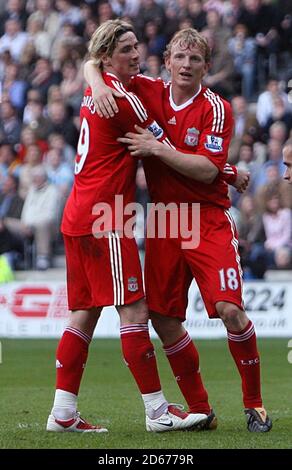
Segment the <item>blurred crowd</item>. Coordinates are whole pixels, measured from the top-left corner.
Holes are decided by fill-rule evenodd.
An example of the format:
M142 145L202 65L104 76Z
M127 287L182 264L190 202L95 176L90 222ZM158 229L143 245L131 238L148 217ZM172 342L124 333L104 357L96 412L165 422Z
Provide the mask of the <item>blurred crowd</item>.
M155 78L160 76L167 81L169 77L163 63L163 50L176 30L193 26L204 34L212 49L212 62L204 84L229 100L232 105L235 121L234 135L230 149L229 162L251 172L251 182L248 191L242 196L231 189L232 212L238 227L243 266L246 278L263 278L267 269L292 269L292 189L283 181L282 146L286 139L292 136L292 0L265 1L261 0L94 0L77 1L71 0L0 0L0 255L6 253L13 269L34 268L44 270L51 266L53 254L62 250L62 240L59 231L61 214L73 182L75 152L79 131L79 109L85 85L82 66L86 57L88 42L95 29L105 20L122 17L132 22L135 26L139 40L142 73ZM137 199L145 205L147 201L147 191L143 171L140 167L137 177ZM143 233L138 242L143 249Z

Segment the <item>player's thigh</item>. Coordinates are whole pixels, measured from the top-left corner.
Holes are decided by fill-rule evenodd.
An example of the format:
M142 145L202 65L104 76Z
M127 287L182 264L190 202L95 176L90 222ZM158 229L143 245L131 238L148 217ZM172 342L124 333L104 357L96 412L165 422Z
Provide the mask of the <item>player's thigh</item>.
M120 238L117 233L111 233L106 237L96 238L92 236L72 237L64 236L65 244L67 265L68 295L69 308L72 310L88 310L93 307L100 307L112 305L121 305L133 303L144 297L143 285L141 268L137 246L134 239Z
M221 301L233 303L242 309L242 274L238 249L238 243L236 229L233 221L228 211L218 210L211 211L206 218L203 213L201 220L201 236L199 246L193 250L184 250L185 257L187 261L200 290L204 302L209 316L212 317L218 317L216 309L216 303Z
M188 299L188 290L192 279L192 275L184 258L182 255L178 239L160 238L148 238L146 241L145 266L145 284L146 298L149 309L154 312L171 317L176 317L184 320Z
M84 244L83 238L89 238L87 237L73 237L64 235L64 243L66 259L67 277L67 288L68 308L72 311L88 311L94 307L91 290L84 264L82 247Z

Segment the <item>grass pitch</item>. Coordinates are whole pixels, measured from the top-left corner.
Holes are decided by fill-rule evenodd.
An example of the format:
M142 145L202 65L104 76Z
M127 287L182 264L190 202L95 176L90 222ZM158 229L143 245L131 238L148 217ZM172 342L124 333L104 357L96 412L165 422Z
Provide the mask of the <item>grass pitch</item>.
M273 420L273 430L266 434L255 434L247 432L242 407L240 381L225 340L196 341L201 357L201 370L210 399L218 417L219 425L217 430L212 432L178 432L159 434L147 433L145 429L143 404L135 384L121 357L119 340L107 339L95 339L91 345L88 363L85 372L79 396L79 409L84 417L93 423L97 422L108 427L109 434L46 433L45 428L46 421L53 401L55 377L54 358L57 340L11 340L2 340L2 363L0 367L1 398L0 449L183 449L292 449L292 365L287 361L288 349L288 339L263 339L258 341L261 354L264 404ZM172 402L184 403L159 343L155 342L160 373L164 391L168 400Z

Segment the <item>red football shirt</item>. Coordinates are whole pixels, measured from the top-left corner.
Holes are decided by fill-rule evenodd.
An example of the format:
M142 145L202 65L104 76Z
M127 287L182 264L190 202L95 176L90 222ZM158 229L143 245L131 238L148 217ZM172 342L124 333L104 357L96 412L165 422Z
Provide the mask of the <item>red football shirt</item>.
M170 83L166 84L160 79L154 80L145 76L139 75L132 78L131 89L140 96L152 117L161 125L174 145L181 150L208 157L222 173L227 160L228 149L232 134L233 126L233 119L230 104L218 95L207 88L201 88L197 94L181 106L176 106L172 99ZM162 162L159 158L152 157L143 159L143 163L150 196L153 202L174 203L198 202L204 205L217 205L227 208L231 206L228 196L228 186L219 174L211 185L199 182L180 174Z
M92 213L93 208L97 203L109 205L113 213L112 229L122 228L115 226L115 195L123 195L123 208L127 204L135 201L135 180L137 160L131 156L125 145L118 142L117 138L122 136L129 131L134 131L135 124L151 130L158 139L164 134L148 115L139 98L125 89L120 81L113 74L103 73L105 83L123 93L124 97L116 99L120 111L113 118L107 119L98 117L92 98L91 89L87 88L84 95L80 111L80 119L81 125L75 164L75 175L74 184L64 210L61 229L64 234L75 236L87 235L92 233L93 224L98 215Z

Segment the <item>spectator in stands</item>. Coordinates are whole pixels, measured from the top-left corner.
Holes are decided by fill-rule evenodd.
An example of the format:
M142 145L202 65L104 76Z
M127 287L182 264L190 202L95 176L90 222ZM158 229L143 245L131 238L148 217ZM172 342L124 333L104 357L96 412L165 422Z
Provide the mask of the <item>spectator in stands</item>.
M49 182L53 184L57 187L59 192L62 199L61 202L63 207L66 200L70 192L73 181L73 177L72 170L67 163L62 161L62 155L61 151L55 148L56 149L50 149L46 155L45 162L46 171L47 173Z
M147 45L149 55L156 55L162 58L165 48L166 44L166 40L165 35L161 33L157 24L155 20L151 20L153 21L148 21L145 25L144 29L143 34L144 39Z
M279 192L271 192L267 197L265 204L265 211L263 214L263 221L266 237L265 245L268 255L268 260L270 267L275 266L275 251L280 248L288 246L290 249L292 245L292 213L291 209L282 207Z
M28 39L27 44L33 45L37 55L44 58L49 58L52 44L52 40L48 32L44 31L44 23L40 18L31 16L28 20L27 25Z
M25 126L29 126L31 130L35 133L37 140L41 140L43 141L46 137L46 133L47 119L44 115L44 106L42 102L38 100L32 100L28 99L27 104L24 110L23 117L23 123Z
M113 12L115 16L120 17L126 17L135 18L137 15L140 4L140 0L109 0L110 5Z
M74 113L79 112L79 110L83 95L83 78L77 68L73 61L68 60L63 64L62 71L63 79L60 84L60 91L63 99L66 104L71 107Z
M241 169L249 172L250 176L249 189L249 193L253 195L255 188L255 181L256 177L261 170L261 164L256 160L252 145L244 143L242 143L239 149L239 158L237 168Z
M47 115L48 113L48 108L50 104L56 102L60 101L60 103L63 99L62 93L61 90L60 85L51 85L48 91L47 106L45 112Z
M276 121L270 126L269 131L269 140L272 139L278 141L281 146L282 146L287 138L287 128L284 122L282 121Z
M235 27L238 22L238 17L241 11L241 0L229 0L228 2L224 2L223 21L224 24L232 30Z
M40 20L42 22L44 31L48 33L50 37L50 43L55 38L60 28L61 18L57 11L53 7L53 0L36 0L36 8L34 12L30 15L29 20L32 18Z
M26 80L30 85L31 77L32 76L35 66L35 65L38 59L34 46L30 43L28 43L23 50L19 62L21 69L23 79Z
M74 148L68 144L66 142L62 133L51 133L48 138L49 148L51 149L55 149L60 152L61 152L62 157L62 161L63 161L69 165L73 175L75 156L76 152Z
M178 29L179 25L178 12L176 6L176 4L172 3L167 3L165 10L166 20L163 29L165 35L167 43Z
M182 30L188 28L192 28L192 22L191 18L187 17L183 18L182 17L179 21L178 30Z
M18 191L18 178L12 174L8 174L3 182L2 187L0 193L0 220L6 219L11 217L19 219L21 215L22 210L24 201L18 194L17 189Z
M247 30L245 25L235 25L233 36L228 41L228 48L230 53L233 58L235 71L239 78L241 84L240 89L243 96L248 102L253 100L255 92L255 85L254 87L256 68L256 46L254 38L247 37Z
M157 79L156 78L160 77L161 71L161 61L159 56L155 55L149 55L146 60L146 64L145 62L146 68L144 75Z
M188 28L192 28L192 19L187 16L186 18L182 18L179 20L178 27L179 31L183 31L181 30Z
M29 84L20 78L20 71L19 66L16 62L12 62L5 67L5 71L4 78L2 84L2 93L7 92L9 99L11 103L20 115L25 105L25 95Z
M143 36L143 33L146 25L149 21L153 21L157 24L158 28L163 26L165 23L165 14L163 6L154 0L141 0L140 5L137 16L134 20L135 29L140 40Z
M24 30L26 25L27 15L25 8L25 2L22 0L8 0L5 6L5 11L1 14L0 19L0 35L1 37L4 33L4 29L3 27L6 21L10 19L13 19L18 21L20 25L20 29L23 31Z
M277 123L280 123L285 126L285 131L283 137L284 141L288 136L288 132L292 127L292 107L286 107L281 96L277 95L272 98L272 106L271 113L268 118L266 123L265 130L268 133L271 128L271 126Z
M32 172L32 184L25 200L21 216L21 223L20 230L22 230L24 235L33 235L36 246L36 268L40 270L45 270L49 268L51 255L52 243L56 237L58 229L58 225L60 218L60 205L58 189L53 185L48 182L45 169L41 166L36 166Z
M47 137L52 133L61 133L64 135L66 142L70 145L75 148L77 146L78 138L78 131L77 129L68 115L65 105L62 101L54 101L48 105L48 118Z
M282 202L283 207L290 208L292 209L292 193L289 188L286 184L281 177L279 173L279 169L278 165L274 164L273 162L269 162L269 164L265 166L266 181L262 186L258 187L255 193L255 200L256 198L258 208L262 213L265 209L266 201L270 193L275 193L279 194Z
M22 166L20 170L19 177L19 194L24 200L27 195L32 184L32 177L34 168L41 165L41 151L39 147L36 143L28 145L25 156L25 162Z
M237 162L239 154L239 150L242 143L246 143L252 145L255 140L260 138L260 131L258 123L256 117L254 113L250 111L246 100L243 96L237 95L232 98L231 103L233 112L234 122L234 131L229 150L229 157L228 161L231 163Z
M55 84L59 84L61 78L59 74L53 71L52 65L49 59L43 58L39 58L36 63L33 71L30 77L30 80L32 88L37 90L40 92L42 101L47 102L47 97L48 91L51 86Z
M199 31L200 31L206 27L207 25L206 17L206 13L203 8L203 4L202 0L190 0L188 3L188 16L191 18L192 22L192 26Z
M28 34L22 31L20 21L16 19L8 19L5 23L5 33L0 39L0 54L8 50L15 61L18 62L24 48L27 43L28 38Z
M84 42L87 44L89 42L91 37L95 30L98 26L98 22L97 18L93 17L86 19L84 26L83 35Z
M239 241L241 257L244 274L246 279L254 278L258 279L262 279L267 268L266 254L265 252L264 243L266 238L263 224L262 217L257 211L253 197L248 194L241 197L239 206L241 214L241 222L238 228L239 236Z
M213 34L214 40L217 48L220 50L227 47L228 40L230 39L231 35L230 29L223 25L222 20L222 15L223 11L215 5L210 3L209 7L206 5L205 7L207 11L206 18L207 25L205 29L210 30ZM218 6L218 1L217 4Z
M284 52L284 58L291 58L292 42L292 2L287 2L287 0L284 0L284 5L280 6L279 7L282 14L281 22L280 37L280 46L279 48L282 53Z
M261 186L267 183L267 174L266 170L271 166L277 166L280 177L284 174L284 166L282 162L282 143L275 139L269 139L267 146L267 155L266 162L262 166L261 171L256 177L255 181L256 189Z
M10 264L14 268L19 257L24 258L24 246L22 238L15 234L15 235L9 231L9 226L16 220L20 219L24 201L19 197L17 192L18 188L18 178L12 175L7 175L0 192L0 254L6 253Z
M80 10L77 6L74 6L72 1L70 0L56 0L56 7L59 12L60 23L62 27L65 23L69 23L75 25L80 25L78 24L82 21Z
M41 158L48 149L48 145L46 141L38 138L37 132L33 128L33 126L23 126L21 133L20 142L17 146L17 155L19 159L22 163L27 163L25 162L27 151L29 146L35 144L39 147L41 154Z
M286 93L281 90L280 84L278 80L274 78L270 78L266 85L266 90L261 93L258 98L257 105L256 115L260 126L264 128L267 124L268 120L274 113L275 99L280 98L282 101L286 112L287 111L291 110L291 104L289 104L288 97Z
M5 142L0 145L0 191L4 181L9 174L17 176L19 172L20 162L21 161L17 158L17 154L12 145Z
M291 270L292 268L292 253L291 248L287 246L286 246L281 247L276 249L274 254L274 258L276 269L286 270L287 269Z
M157 79L159 77L166 82L169 81L170 77L169 74L166 69L165 66L162 66L160 57L156 55L149 55L146 60L145 67L146 65L146 70L144 71L144 75Z
M289 138L285 143L283 147L283 164L285 165L285 169L284 178L288 183L292 184L292 138Z
M115 19L115 15L110 4L107 0L101 0L98 4L97 10L97 14L99 23L100 24L110 19Z
M203 29L202 34L207 40L212 52L211 59L211 64L206 75L204 76L203 81L204 86L210 87L211 90L225 98L230 99L234 92L233 82L234 74L234 69L232 57L228 51L227 47L220 47L219 43L215 42L215 37L213 31L209 29Z
M177 15L179 19L180 20L187 17L189 12L188 10L189 0L175 0L177 12Z
M54 70L59 71L66 60L72 58L74 50L79 47L82 42L82 38L77 35L75 26L71 23L64 23L62 26L53 42L51 52L51 61L54 66Z
M257 69L258 81L259 90L265 81L266 76L274 72L277 68L277 55L279 44L279 36L278 32L280 27L280 12L276 5L272 5L271 3L265 3L261 0L243 0L243 6L238 17L238 23L245 25L249 32L251 37L255 38L257 46L258 58L258 65Z
M0 81L3 81L4 79L5 74L6 66L13 62L10 52L6 50L7 51L0 52Z
M10 101L6 100L1 103L0 109L0 144L4 142L8 142L10 144L14 145L18 143L20 137L21 123L17 115L16 109L15 109Z

